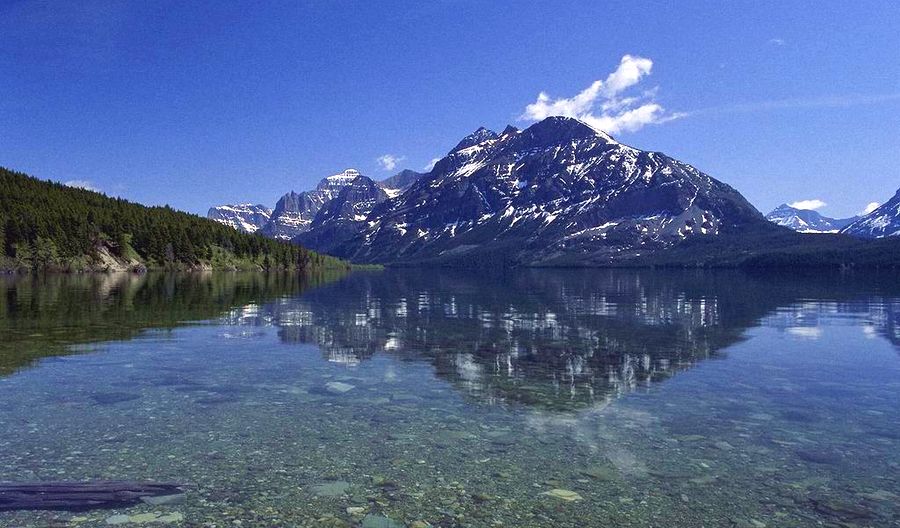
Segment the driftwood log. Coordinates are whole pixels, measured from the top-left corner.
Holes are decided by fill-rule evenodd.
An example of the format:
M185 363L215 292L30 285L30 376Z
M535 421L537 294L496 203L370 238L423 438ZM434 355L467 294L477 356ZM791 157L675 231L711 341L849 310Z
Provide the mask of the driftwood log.
M136 504L144 497L162 496L182 493L181 485L169 483L123 481L96 481L94 482L46 482L24 483L0 483L0 511L21 510L63 510L74 511L98 508L112 508Z

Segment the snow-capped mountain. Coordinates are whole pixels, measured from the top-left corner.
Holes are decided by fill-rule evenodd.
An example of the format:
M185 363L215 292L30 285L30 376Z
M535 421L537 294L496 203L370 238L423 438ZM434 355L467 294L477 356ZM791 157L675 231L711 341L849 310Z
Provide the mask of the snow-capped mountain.
M461 141L451 152L401 194L375 206L360 227L360 233L342 243L328 245L331 253L362 262L396 262L451 258L463 259L480 254L502 254L503 259L529 263L561 262L576 259L581 262L602 262L618 256L636 255L662 248L689 238L709 236L748 224L766 224L762 215L733 188L710 177L691 166L656 152L646 152L621 144L608 135L574 118L550 117L521 131L509 126L500 134L481 128ZM318 227L301 238L315 248L325 248Z
M356 236L365 226L365 221L375 207L389 198L389 191L368 177L360 175L343 187L336 197L329 201L319 210L310 226L309 230L296 236L294 240L307 247L316 247L320 251L327 253Z
M340 195L341 191L361 177L360 172L352 168L322 179L314 190L297 193L293 191L287 193L279 199L273 211L262 205L241 204L216 206L209 209L207 217L218 221L242 231L252 233L257 231L266 236L282 239L291 239L309 230L320 210ZM424 174L407 169L379 182L375 182L365 176L357 183L356 190L346 195L344 201L361 200L358 204L354 203L349 206L355 210L369 212L372 205L388 197L396 197ZM379 189L376 191L368 188L368 182ZM340 221L334 215L326 217L335 221ZM359 190L365 181L366 191ZM346 202L337 209L348 206Z
M895 236L900 236L900 189L896 194L888 201L867 215L863 216L843 229L841 232L850 235L862 238L881 238Z
M361 174L355 169L346 169L340 173L323 178L314 190L297 193L293 191L286 194L279 199L268 223L261 229L261 233L272 238L289 240L309 229L316 215L323 206L338 195L340 191Z
M212 219L246 233L254 233L265 225L269 220L273 211L264 205L244 203L245 204L225 205L215 206L210 208L207 214L207 218Z
M859 218L855 217L842 219L837 219L826 217L813 210L799 209L786 204L782 204L766 216L766 219L774 223L794 230L799 232L810 233L836 233Z

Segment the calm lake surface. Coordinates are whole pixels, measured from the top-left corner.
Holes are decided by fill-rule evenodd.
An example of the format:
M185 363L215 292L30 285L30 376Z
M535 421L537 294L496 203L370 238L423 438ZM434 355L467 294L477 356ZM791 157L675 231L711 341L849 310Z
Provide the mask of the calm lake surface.
M0 526L263 526L554 526L717 527L900 526L900 277L840 275L794 277L720 272L586 271L529 270L500 275L406 269L309 279L258 274L0 278L0 481L75 480L156 480L186 483L186 494L167 504L78 512L0 512Z

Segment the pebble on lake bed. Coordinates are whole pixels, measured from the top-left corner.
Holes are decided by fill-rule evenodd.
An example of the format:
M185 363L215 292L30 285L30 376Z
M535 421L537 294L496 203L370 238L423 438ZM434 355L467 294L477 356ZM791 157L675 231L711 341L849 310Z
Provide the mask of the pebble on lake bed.
M541 494L557 498L562 500L571 502L581 500L584 498L577 493L573 491L559 488L556 488Z
M183 514L176 512L163 515L156 513L146 513L131 515L132 516L121 514L112 516L106 519L106 525L136 524L155 523L178 523L184 520Z
M329 382L325 384L325 386L327 391L331 393L338 394L343 394L355 388L355 386L347 383L339 382Z

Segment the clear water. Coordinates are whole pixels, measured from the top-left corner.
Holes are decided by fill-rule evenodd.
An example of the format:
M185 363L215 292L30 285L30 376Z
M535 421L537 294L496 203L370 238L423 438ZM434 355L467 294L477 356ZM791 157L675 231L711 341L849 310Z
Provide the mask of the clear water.
M285 276L237 275L66 277L6 279L0 291L0 481L73 480L158 480L185 483L187 493L177 503L77 512L0 512L0 526L163 526L451 526L628 526L685 527L900 526L900 280L896 277L747 275L734 272L523 271L500 276L444 271L398 270L302 280Z

